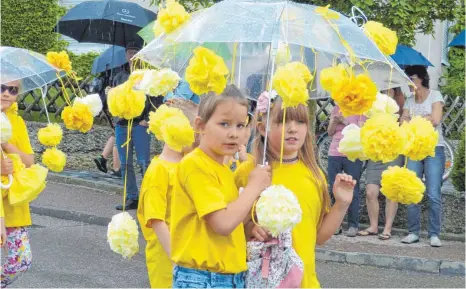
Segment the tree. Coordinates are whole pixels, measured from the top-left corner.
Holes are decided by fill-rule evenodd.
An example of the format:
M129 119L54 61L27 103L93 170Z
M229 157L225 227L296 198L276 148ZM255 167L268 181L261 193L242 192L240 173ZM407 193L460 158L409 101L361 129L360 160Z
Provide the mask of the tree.
M52 32L53 28L60 17L66 13L66 8L62 7L58 4L58 0L36 0L32 1L16 0L1 0L1 38L2 46L9 46L28 49L44 54L48 51L53 50L61 50L67 47L67 42L59 39L59 34Z
M462 134L461 141L459 145L459 148L455 157L455 161L451 177L451 180L455 188L459 191L465 191L465 133L463 132Z

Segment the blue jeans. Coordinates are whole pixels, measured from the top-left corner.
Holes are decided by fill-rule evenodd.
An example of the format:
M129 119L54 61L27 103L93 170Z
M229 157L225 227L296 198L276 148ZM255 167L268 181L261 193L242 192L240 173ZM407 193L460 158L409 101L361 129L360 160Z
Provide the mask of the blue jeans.
M442 201L441 194L442 178L444 173L445 163L445 152L443 146L437 146L435 149L435 157L428 157L421 161L416 161L408 160L407 168L415 172L420 179L425 175L426 194L428 198L428 229L429 237L434 236L439 236L441 228L442 210ZM408 231L419 236L420 228L420 216L421 206L418 204L408 206Z
M333 185L335 181L336 175L340 173L345 173L352 176L353 179L357 181L356 185L353 192L353 197L352 201L348 210L348 226L350 227L359 228L359 216L360 204L359 191L360 193L359 183L361 175L362 165L363 165L362 161L358 160L354 162L350 161L347 157L339 156L328 156L328 169L329 191L333 202L334 201L333 190Z
M147 131L147 127L136 125L132 127L131 136L131 140L128 144L129 148L121 146L127 141L127 127L125 126L116 125L115 129L116 143L121 164L121 173L123 182L127 173L126 191L127 189L127 200L137 200L139 195L139 194L133 162L133 147L135 148L137 160L138 163L142 169L142 174L143 176L150 162L150 136ZM126 154L128 149L128 157Z
M215 273L207 271L188 268L184 267L176 266L173 270L173 288L245 288L245 276L244 272L237 274L225 274Z

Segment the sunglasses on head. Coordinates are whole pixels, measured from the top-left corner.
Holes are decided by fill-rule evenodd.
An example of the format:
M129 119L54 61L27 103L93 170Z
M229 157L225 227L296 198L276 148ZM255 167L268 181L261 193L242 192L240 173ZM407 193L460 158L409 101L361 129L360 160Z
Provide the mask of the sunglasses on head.
M13 95L17 95L19 90L19 87L15 86L11 86L3 85L2 83L1 88L1 93L4 93L7 89L9 93L9 94L15 96Z

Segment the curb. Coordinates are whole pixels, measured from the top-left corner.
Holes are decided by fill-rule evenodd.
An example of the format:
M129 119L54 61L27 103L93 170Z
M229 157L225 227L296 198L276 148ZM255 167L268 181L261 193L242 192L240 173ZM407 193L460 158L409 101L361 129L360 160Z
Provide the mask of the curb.
M39 215L47 216L72 221L86 223L92 225L106 226L110 223L111 219L110 217L97 216L89 214L71 211L57 209L53 208L49 208L32 205L30 205L30 209L31 213Z
M123 190L122 186L118 185L113 185L106 182L98 181L94 181L77 178L66 176L61 175L56 173L49 172L47 179L47 181L64 184L69 184L74 185L81 186L94 189L108 193L114 194L123 195Z
M410 271L451 276L465 276L465 264L462 262L458 262L443 260L430 259L402 256L394 256L379 254L371 254L359 252L346 252L324 249L320 248L316 248L316 260L331 262L378 267L380 268L395 269L405 271Z

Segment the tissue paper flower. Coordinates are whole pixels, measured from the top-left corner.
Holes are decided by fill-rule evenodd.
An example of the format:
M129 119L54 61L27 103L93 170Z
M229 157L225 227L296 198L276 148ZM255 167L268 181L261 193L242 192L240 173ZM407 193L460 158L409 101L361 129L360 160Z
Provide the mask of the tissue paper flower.
M415 116L408 122L403 123L401 127L406 135L406 143L404 148L403 155L407 156L410 160L418 161L422 160L429 156L435 157L435 148L438 143L438 139L439 137L438 133L433 126L431 122L425 119L420 116Z
M157 16L157 22L163 29L164 33L169 33L173 31L190 18L190 13L186 12L185 8L174 0L168 0L165 8L161 8ZM160 35L160 30L154 30L156 36Z
M387 95L381 93L377 93L376 99L373 104L371 108L366 112L363 114L368 118L370 118L379 113L384 113L396 115L399 111L399 107L395 100Z
M361 130L361 137L364 153L371 161L381 161L384 163L395 160L403 151L406 138L398 123L397 118L392 115L386 114L377 114L366 121Z
M421 179L417 177L415 172L403 167L393 166L395 167L390 167L382 173L381 186L381 192L391 201L407 205L411 204L415 204L419 203L422 199L426 188L424 184Z
M83 133L87 132L92 128L93 124L93 117L89 106L82 103L78 103L74 102L73 106L66 106L62 112L61 117L63 120L67 129L74 130L78 130Z
M182 152L182 148L190 146L195 142L195 134L189 120L180 110L180 114L166 119L162 126L161 130L163 142L168 145L172 149L178 152Z
M334 66L326 68L321 70L320 75L320 81L321 85L324 90L331 91L336 85L336 84L340 82L344 79L350 78L350 74L348 73L344 64L339 64L336 66Z
M103 105L100 97L99 94L91 94L84 97L79 97L75 98L74 103L80 103L84 104L88 106L93 116L94 117L98 116L101 111L102 111Z
M397 37L396 32L385 27L381 23L373 21L369 21L362 26L365 32L374 42L381 51L386 55L390 55L395 54L398 41Z
M64 71L69 72L72 70L72 63L69 58L69 56L66 51L62 51L58 53L56 52L48 52L46 57L48 62L53 66Z
M147 94L153 96L166 96L170 92L174 90L178 85L181 78L177 73L170 69L165 68L158 71L154 70L149 70L145 73L143 78L140 84L140 89L144 91Z
M108 94L108 105L110 113L114 116L122 118L129 120L139 116L143 112L145 105L146 100L146 96L144 91L133 90L134 82L129 80L128 81L116 87L111 89Z
M213 51L203 47L196 47L193 52L194 56L190 59L188 67L186 69L185 77L190 86L190 88L195 94L200 95L213 91L218 94L222 93L226 86L227 82L226 76L229 72L227 67L222 58L213 52Z
M299 203L293 192L281 185L273 185L263 191L256 205L256 212L258 223L269 231L275 237L284 232L289 231L297 224L301 221L302 211Z
M42 162L46 167L52 171L57 172L62 172L66 164L66 155L61 151L55 148L49 148L45 150L45 151L42 155Z
M162 127L167 119L174 116L184 115L182 111L178 108L170 107L164 104L159 107L155 112L150 112L149 114L148 131L152 132L156 137L158 140L163 141Z
M11 139L12 135L12 128L7 116L6 115L5 113L1 112L0 119L0 130L1 128L0 135L0 139L1 137L0 143L6 143Z
M377 91L378 91L376 86L369 76L362 74L356 76L352 75L348 78L341 79L331 90L331 96L339 107L344 117L355 115L360 115L364 113L372 107L373 103L376 99Z
M110 246L111 250L123 256L125 259L130 258L137 254L139 250L139 245L138 238L139 234L138 227L135 220L131 216L128 212L123 212L113 216L111 221L108 226L107 236L107 240Z
M353 162L357 159L362 160L368 160L367 156L364 154L362 145L361 140L361 128L355 124L351 124L342 129L343 138L340 140L338 150L341 153L347 156L347 158Z
M50 146L54 147L58 145L61 141L62 139L63 133L62 129L59 124L51 123L49 123L46 127L39 129L38 134L38 139L41 144L45 146Z
M310 71L308 67L304 64L300 62L293 62L286 64L286 67L290 69L300 73L302 78L305 82L307 85L313 78L313 76Z
M307 85L302 75L302 71L293 70L290 66L286 65L287 66L282 66L277 69L273 77L273 88L281 98L283 102L282 108L284 109L288 107L296 107L301 104L306 105L309 98L308 92Z

